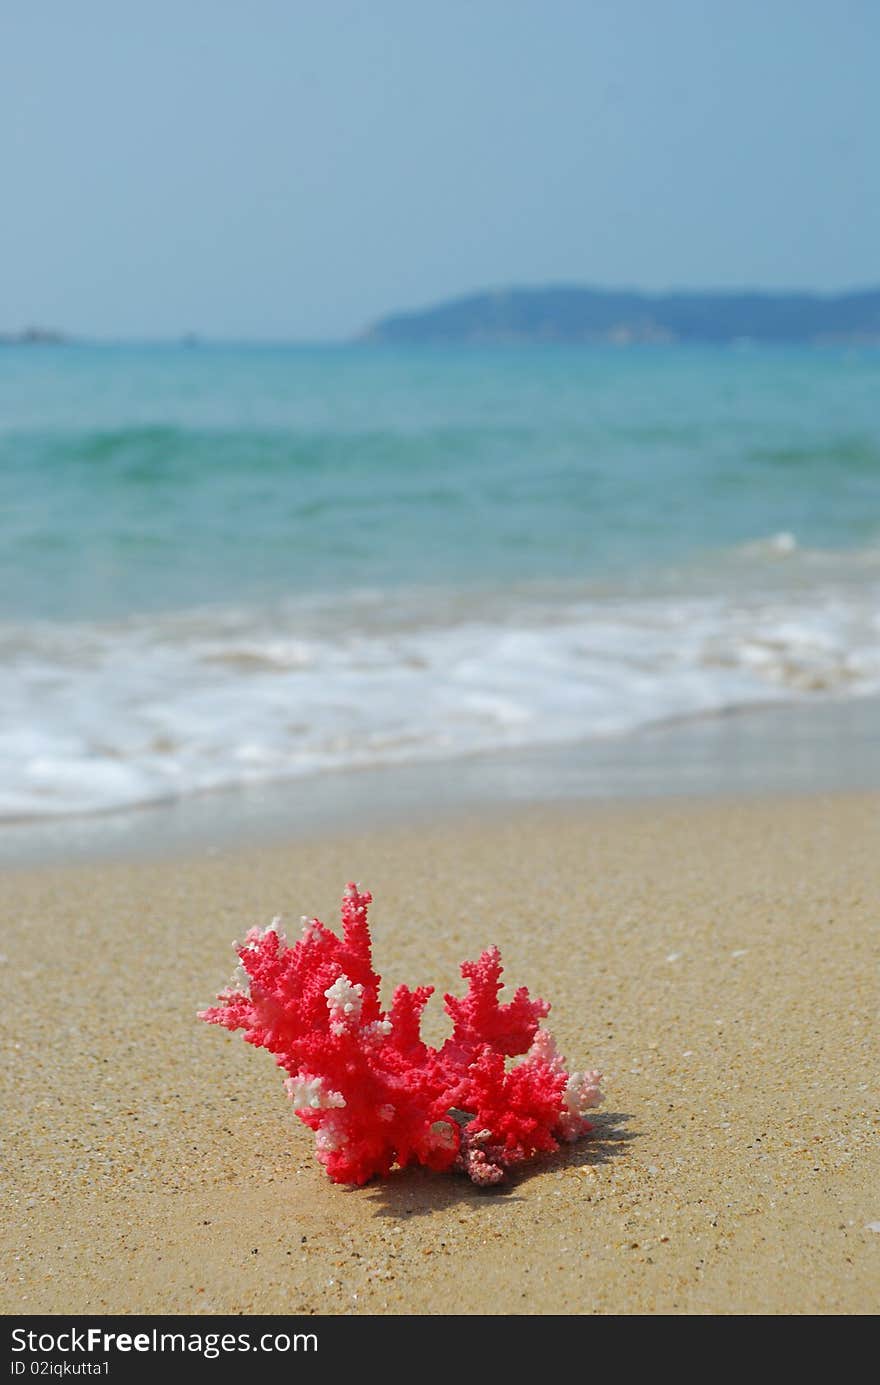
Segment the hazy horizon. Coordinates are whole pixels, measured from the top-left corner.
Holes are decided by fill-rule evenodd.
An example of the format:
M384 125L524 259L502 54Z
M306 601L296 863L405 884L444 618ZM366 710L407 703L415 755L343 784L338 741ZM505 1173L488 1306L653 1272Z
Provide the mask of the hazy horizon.
M57 334L67 343L103 345L162 345L171 344L256 346L267 345L284 345L308 347L332 347L365 344L365 333L378 321L400 314L419 313L441 303L464 301L476 296L523 291L570 290L584 289L605 293L634 293L649 299L671 295L694 296L810 296L829 299L880 291L880 280L875 284L856 284L821 290L797 286L769 289L758 284L719 289L711 286L677 285L648 290L633 284L598 285L585 283L520 283L485 285L453 294L442 300L392 307L347 335L311 338L288 335L215 336L195 328L183 332L151 335L129 334L91 334L70 332L63 324L31 321L12 324L0 323L0 343L6 337L16 339L30 332Z
M880 91L872 73L880 35L880 10L862 1L726 5L673 0L661 9L626 0L611 10L599 4L451 0L441 13L390 0L368 10L349 0L323 7L258 0L246 12L225 0L184 8L159 0L148 10L122 12L107 0L86 0L74 9L51 0L37 9L0 14L0 141L6 207L0 230L0 328L11 332L33 324L92 339L169 340L190 332L215 340L345 341L379 317L501 286L579 284L601 288L838 291L879 282L880 166L871 147L880 121Z

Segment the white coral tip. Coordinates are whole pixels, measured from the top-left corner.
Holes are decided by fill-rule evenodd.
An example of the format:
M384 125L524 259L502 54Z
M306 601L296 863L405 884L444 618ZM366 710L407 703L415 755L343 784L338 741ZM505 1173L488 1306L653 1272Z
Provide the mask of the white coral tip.
M279 949L287 946L287 940L283 926L283 921L282 916L278 915L273 918L265 930L264 936L274 932L278 938Z
M287 1079L284 1085L292 1101L295 1110L343 1108L346 1103L341 1093L326 1089L323 1080L319 1077L315 1077L301 1073Z
M374 1021L363 1028L362 1033L367 1039L377 1044L381 1039L390 1035L393 1028L392 1022L388 1018Z
M352 1023L356 1023L360 1016L363 996L363 985L359 983L352 983L347 976L341 973L334 983L324 991L327 1000L331 1023L334 1032L340 1032L337 1028L340 1024L345 1027Z
M581 1116L587 1110L598 1106L602 1100L602 1093L599 1085L602 1074L595 1070L590 1070L583 1073L571 1073L563 1095L564 1106L571 1115Z
M553 1072L561 1072L565 1070L565 1060L560 1054L555 1038L549 1030L539 1028L536 1032L525 1061L533 1063L540 1062L546 1064Z

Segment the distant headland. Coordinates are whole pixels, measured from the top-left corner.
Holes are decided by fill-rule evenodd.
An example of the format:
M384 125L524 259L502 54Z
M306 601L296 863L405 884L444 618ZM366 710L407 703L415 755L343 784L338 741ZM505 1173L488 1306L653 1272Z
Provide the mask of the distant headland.
M880 288L830 295L801 292L730 291L695 291L655 294L574 286L552 286L540 288L519 287L475 293L420 310L383 317L368 328L361 340L385 344L542 342L551 343L732 343L746 341L759 343L880 344Z

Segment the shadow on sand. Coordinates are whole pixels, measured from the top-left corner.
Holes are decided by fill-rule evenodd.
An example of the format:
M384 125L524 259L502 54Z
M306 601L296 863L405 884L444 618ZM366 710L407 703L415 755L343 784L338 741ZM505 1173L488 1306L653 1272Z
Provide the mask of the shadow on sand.
M536 1174L607 1164L624 1154L627 1145L639 1135L624 1128L631 1118L627 1113L590 1113L594 1131L582 1140L562 1146L555 1154L538 1157L511 1174L505 1183L491 1188L479 1188L461 1174L437 1174L420 1167L393 1170L389 1176L370 1185L367 1190L376 1215L397 1219L413 1216L427 1216L453 1205L484 1207L489 1199L493 1206L516 1204L523 1201L517 1190ZM363 1195L363 1190L351 1189L352 1193Z

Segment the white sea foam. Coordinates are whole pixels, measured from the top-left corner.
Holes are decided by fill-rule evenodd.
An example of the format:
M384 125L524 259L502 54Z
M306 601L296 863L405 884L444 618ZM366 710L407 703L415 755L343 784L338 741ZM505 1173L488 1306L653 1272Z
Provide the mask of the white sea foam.
M327 770L617 736L655 722L788 699L855 696L880 690L880 585L864 583L733 596L541 599L519 595L384 601L375 593L321 607L292 604L271 614L242 610L199 611L109 624L0 626L0 817L43 816L109 810Z

